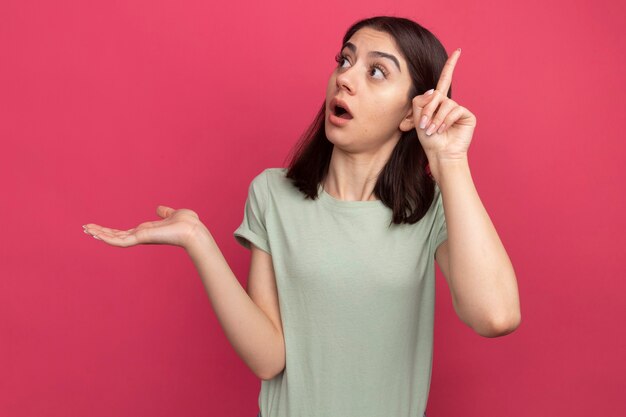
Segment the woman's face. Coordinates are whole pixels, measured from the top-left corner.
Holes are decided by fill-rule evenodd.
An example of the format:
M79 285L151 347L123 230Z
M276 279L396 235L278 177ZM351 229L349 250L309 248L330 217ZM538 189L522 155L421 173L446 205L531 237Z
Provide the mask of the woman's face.
M366 27L359 30L352 36L340 52L338 64L329 78L326 94L325 131L327 138L334 144L348 150L375 150L388 141L393 139L398 140L401 134L400 125L406 130L407 121L402 123L412 109L412 101L407 97L411 86L411 80L406 62L395 45L394 39L389 34ZM351 116L338 117L334 115L334 99L338 99L348 107Z

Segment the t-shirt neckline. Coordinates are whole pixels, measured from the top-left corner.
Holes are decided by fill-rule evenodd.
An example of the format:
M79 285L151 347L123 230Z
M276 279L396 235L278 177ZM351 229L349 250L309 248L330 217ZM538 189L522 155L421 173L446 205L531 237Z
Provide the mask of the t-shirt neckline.
M388 208L380 199L375 200L361 201L353 201L343 200L337 199L326 192L323 187L322 182L318 186L318 194L320 201L324 202L327 206L339 209L373 209Z

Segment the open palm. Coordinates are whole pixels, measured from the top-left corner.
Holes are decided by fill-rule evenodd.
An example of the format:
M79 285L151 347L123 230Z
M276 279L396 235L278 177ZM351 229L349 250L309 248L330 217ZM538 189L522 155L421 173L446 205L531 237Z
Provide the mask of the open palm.
M140 244L168 244L177 246L186 247L194 231L201 223L198 216L194 211L187 209L180 209L176 210L172 208L164 206L158 206L156 212L163 220L145 222L140 224L136 227L128 230L120 230L104 227L93 223L89 223L83 226L85 233L89 234L96 238L114 246L124 247L128 247Z

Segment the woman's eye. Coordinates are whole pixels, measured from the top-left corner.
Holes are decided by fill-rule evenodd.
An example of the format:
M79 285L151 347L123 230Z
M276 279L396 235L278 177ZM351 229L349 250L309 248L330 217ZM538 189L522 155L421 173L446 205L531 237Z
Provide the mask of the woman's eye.
M388 74L384 67L383 67L378 64L374 64L369 67L370 74L377 79L386 79ZM349 61L346 56L339 53L335 56L335 60L338 64L338 68L345 68L345 64L348 63L349 65ZM377 76L376 71L380 72Z
M343 67L343 63L348 62L347 58L344 56L340 54L337 54L335 58L335 60L338 64L339 67Z
M371 69L372 73L372 75L374 78L384 78L385 76L382 71L378 68L375 67ZM376 76L376 72L377 70L380 75L378 77Z
M385 78L386 75L384 71L380 68L376 66L373 67L369 70L374 73L371 74L375 77L374 78L378 78L380 79ZM377 70L380 74L380 76L376 77L375 74L375 73Z

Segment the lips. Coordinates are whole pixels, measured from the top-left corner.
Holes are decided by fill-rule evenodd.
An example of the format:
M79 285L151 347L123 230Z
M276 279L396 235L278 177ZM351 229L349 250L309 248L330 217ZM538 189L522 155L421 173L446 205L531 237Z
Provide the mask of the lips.
M343 101L335 97L330 103L330 111L336 116L345 119L352 119L353 116L347 104Z

